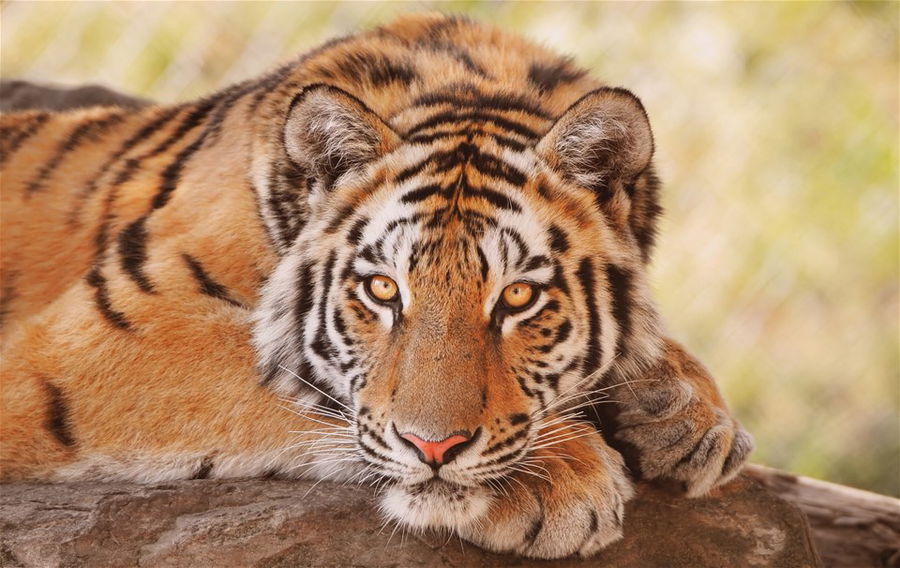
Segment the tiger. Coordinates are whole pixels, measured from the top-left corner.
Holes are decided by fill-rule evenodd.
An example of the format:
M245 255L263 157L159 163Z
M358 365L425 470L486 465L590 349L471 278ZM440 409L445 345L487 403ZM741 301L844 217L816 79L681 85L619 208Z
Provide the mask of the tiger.
M632 92L602 83L572 61L530 41L462 16L422 13L331 41L262 75L193 102L23 111L2 114L2 412L0 462L3 481L127 480L140 483L243 477L303 478L372 485L385 519L411 531L445 531L486 549L536 558L587 557L621 538L625 508L636 480L660 480L693 498L734 478L754 447L752 437L731 413L706 368L667 332L649 291L647 271L661 210L652 133L646 109Z

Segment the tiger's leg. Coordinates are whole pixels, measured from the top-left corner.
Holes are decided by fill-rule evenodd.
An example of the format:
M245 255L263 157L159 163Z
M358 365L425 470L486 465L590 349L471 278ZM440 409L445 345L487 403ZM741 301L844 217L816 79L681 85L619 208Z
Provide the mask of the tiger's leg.
M665 339L663 353L655 365L638 378L627 380L612 378L608 392L614 403L597 407L605 418L604 423L613 445L623 452L632 471L643 479L667 478L682 482L689 496L698 496L729 480L737 474L753 449L753 438L730 413L712 378L704 367L680 345L671 339Z
M634 495L621 455L611 448L593 427L580 422L563 422L542 432L535 447L510 476L502 480L483 519L458 529L461 536L483 547L500 552L513 552L535 558L556 558L577 554L587 557L622 537L625 503Z
M96 309L91 289L79 283L41 314L22 324L4 340L0 417L0 474L5 479L117 479L147 482L200 477L232 477L271 474L343 479L358 471L352 425L333 410L308 409L309 402L296 404L283 400L257 382L247 310L212 298L194 298L190 307L178 306L178 297L152 307L152 313L142 314L142 306L128 306L116 289L109 290L109 299L130 318L130 330L115 329Z

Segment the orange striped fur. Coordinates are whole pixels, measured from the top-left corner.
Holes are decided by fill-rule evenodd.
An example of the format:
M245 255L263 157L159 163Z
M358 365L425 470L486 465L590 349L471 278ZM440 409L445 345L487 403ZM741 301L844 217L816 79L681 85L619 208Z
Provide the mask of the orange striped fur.
M653 141L643 106L630 92L606 87L572 62L521 38L462 18L414 14L377 29L333 41L263 76L190 103L171 106L100 107L62 112L36 110L2 115L2 410L0 464L4 480L141 480L276 475L378 482L384 514L412 528L450 529L486 548L544 558L593 553L621 536L623 505L631 497L630 477L676 479L690 495L701 495L737 473L753 442L731 415L710 376L683 348L667 337L647 289L645 272L659 210L652 164ZM530 300L519 307L508 304L504 291L514 282L526 287ZM384 277L397 293L385 301L373 295L373 276Z

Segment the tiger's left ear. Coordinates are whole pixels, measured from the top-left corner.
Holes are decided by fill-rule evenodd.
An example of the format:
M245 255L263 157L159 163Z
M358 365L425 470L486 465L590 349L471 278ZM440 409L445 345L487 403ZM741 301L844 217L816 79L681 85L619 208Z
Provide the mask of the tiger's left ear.
M631 229L646 261L652 242L656 218L660 210L657 201L657 181L651 170L651 162L654 150L653 136L645 109L637 97L627 90L619 88L601 88L584 95L564 113L536 146L536 150L543 160L566 179L577 185L593 190L601 210L618 226Z
M314 196L323 190L329 190L344 176L360 173L368 164L390 151L398 145L400 138L383 120L356 97L336 87L322 84L307 86L292 101L284 127L283 140L285 151L291 160L312 183L310 189Z

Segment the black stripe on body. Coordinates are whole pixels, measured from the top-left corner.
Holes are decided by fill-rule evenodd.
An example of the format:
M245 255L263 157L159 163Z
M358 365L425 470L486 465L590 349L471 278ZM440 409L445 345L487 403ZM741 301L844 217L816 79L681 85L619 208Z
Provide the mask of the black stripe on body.
M597 305L596 290L596 280L592 260L584 257L580 262L576 274L584 293L588 311L588 345L582 373L587 376L594 372L599 368L602 357L602 347L600 343L601 323Z
M632 307L631 292L633 277L631 270L611 264L606 264L606 275L612 294L612 312L619 330L616 345L616 356L624 355L625 342L630 335L632 328Z
M192 130L201 125L214 106L214 100L207 100L192 109L181 121L176 129L169 136L150 151L139 156L125 161L124 166L119 172L113 183L119 185L131 180L136 173L141 169L144 161L163 154L180 141ZM184 110L179 107L179 111Z
M147 216L145 215L132 222L120 233L118 241L122 269L138 286L145 293L156 293L154 286L144 272L144 264L147 259L147 252L146 247L147 235L146 226Z
M204 121L215 108L216 113L197 138L179 151L175 158L163 171L161 185L151 203L151 211L162 207L167 203L180 180L180 175L189 158L200 149L209 135L218 132L228 110L243 91L231 90L219 94L203 102L190 113L181 123L175 133L168 138L151 152L135 160L126 160L126 167L116 180L116 185L129 179L140 166L141 160L160 154L171 147ZM149 213L130 223L119 235L122 268L138 285L141 290L147 293L155 293L154 287L143 271L143 266L147 259L146 247L147 233L145 226Z
M132 326L123 313L113 309L110 302L106 279L100 272L100 268L96 266L86 275L86 283L95 289L95 303L101 315L116 328L124 330L131 330Z
M160 114L152 121L143 125L129 138L120 146L91 178L89 183L75 198L76 204L69 216L69 223L74 225L77 221L85 201L100 188L100 181L107 172L128 152L136 146L149 138L165 126L181 111L181 107L174 107L168 109Z
M62 390L45 379L43 383L45 391L47 395L47 407L48 411L45 426L50 433L64 446L70 447L75 445L75 440L72 433L69 417L68 407Z
M110 128L123 121L125 116L121 113L107 116L101 119L86 121L76 126L65 140L59 144L54 154L38 171L35 177L26 185L26 195L31 195L43 189L48 179L70 153L86 142L96 142L99 136Z
M30 117L26 124L20 123L0 129L0 167L30 138L34 136L51 117L50 113L38 113Z
M182 257L189 267L194 278L198 282L200 292L208 296L222 300L236 307L245 307L243 303L231 297L226 287L215 280L207 273L200 262L190 255L183 253Z

